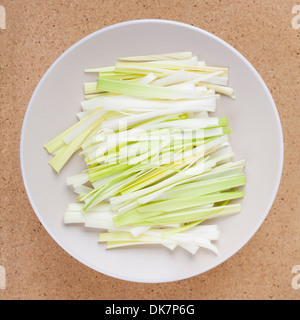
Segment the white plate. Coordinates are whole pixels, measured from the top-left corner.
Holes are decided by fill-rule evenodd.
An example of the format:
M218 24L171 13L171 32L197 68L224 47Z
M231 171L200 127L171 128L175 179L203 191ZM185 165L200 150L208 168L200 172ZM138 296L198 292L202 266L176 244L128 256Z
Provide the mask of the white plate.
M120 279L137 282L166 282L184 279L203 273L217 266L229 258L245 245L258 229L267 215L275 198L279 186L283 163L283 139L280 121L274 102L263 80L247 60L238 52L229 45L210 33L182 23L160 20L139 20L122 23L108 27L91 34L68 49L48 70L37 87L29 104L24 121L21 139L21 164L23 177L27 193L33 208L44 227L58 244L72 256L87 266L104 274ZM44 144L76 121L75 114L80 111L80 102L84 99L83 90L83 83L95 78L88 77L83 71L85 69L113 64L118 57L175 52L177 51L191 51L210 65L230 67L230 86L234 87L237 100L233 100L223 96L219 102L218 115L228 117L232 132L230 140L236 154L235 159L246 159L246 178L245 197L242 201L243 210L241 214L216 220L221 230L221 237L217 244L220 250L219 256L202 248L194 257L180 248L172 252L162 246L122 248L106 251L105 245L97 243L98 233L76 226L64 226L63 215L68 203L77 201L73 191L66 186L66 177L77 173L84 168L84 160L79 156L75 156L62 171L60 175L56 175L48 163L50 157L43 148Z

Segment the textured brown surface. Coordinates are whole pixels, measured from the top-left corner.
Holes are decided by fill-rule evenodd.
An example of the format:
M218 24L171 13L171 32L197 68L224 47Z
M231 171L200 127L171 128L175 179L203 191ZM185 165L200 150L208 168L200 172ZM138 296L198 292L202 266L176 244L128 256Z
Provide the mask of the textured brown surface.
M0 291L0 299L195 299L300 299L300 291L292 288L292 267L300 264L299 240L300 218L300 176L299 172L300 148L300 76L300 30L292 30L292 7L300 2L287 0L212 0L208 1L198 0L76 0L65 1L21 0L1 0L0 5L5 6L7 13L7 30L0 30L0 102L1 136L0 177L1 181L0 224L0 265L5 266L7 274L7 289ZM285 146L285 163L281 186L272 210L260 229L247 245L229 260L211 271L188 280L164 284L138 284L117 280L98 273L79 263L60 248L44 230L29 204L23 184L19 164L19 145L22 122L30 98L41 77L53 62L70 46L85 36L101 28L119 22L143 18L166 19L188 23L204 29L220 37L236 48L251 62L261 75L272 93L280 115L284 132Z

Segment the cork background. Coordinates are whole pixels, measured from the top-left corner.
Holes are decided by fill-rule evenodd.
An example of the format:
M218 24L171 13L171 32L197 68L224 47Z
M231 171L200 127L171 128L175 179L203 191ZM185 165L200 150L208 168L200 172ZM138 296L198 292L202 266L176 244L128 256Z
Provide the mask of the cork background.
M6 30L0 30L0 130L1 136L0 163L0 265L6 268L6 290L0 290L0 300L81 299L107 300L122 299L183 299L187 300L226 299L280 299L299 300L300 291L292 288L292 267L300 264L300 175L299 171L300 147L300 31L292 28L292 7L300 4L300 0L140 0L51 0L0 0L0 4L6 8ZM230 259L209 272L186 280L163 284L140 284L117 280L96 272L81 264L59 247L42 226L31 207L24 188L20 169L19 152L20 135L25 111L35 88L43 75L53 62L67 49L76 42L92 32L115 23L131 20L148 18L173 20L190 24L206 30L225 40L243 54L254 66L265 81L273 96L279 112L283 128L285 144L285 162L281 185L275 202L267 218L259 230L247 245Z

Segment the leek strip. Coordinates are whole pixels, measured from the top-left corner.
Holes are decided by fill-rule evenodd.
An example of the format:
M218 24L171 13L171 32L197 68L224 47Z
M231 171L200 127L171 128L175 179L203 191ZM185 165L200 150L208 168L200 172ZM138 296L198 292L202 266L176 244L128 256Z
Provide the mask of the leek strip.
M198 182L207 180L211 180L217 178L225 178L231 176L243 175L243 170L244 166L242 164L241 166L233 167L226 168L228 167L226 167L222 170L218 167L213 168L213 169L208 172L201 174L190 180L190 182ZM230 163L227 165L231 165Z
M89 94L85 95L85 100L90 100L101 96L105 93L99 93L97 94Z
M80 149L81 145L90 134L93 130L94 130L101 124L102 120L101 117L100 119L93 124L93 125L86 129L69 144L63 154L57 155L52 158L49 162L49 163L56 172L59 173L60 171L68 161L74 153L78 151Z
M237 175L235 176L231 176L223 178L219 178L197 182L192 182L180 185L175 186L172 190L168 190L165 194L166 199L184 199L188 200L195 197L195 195L200 196L207 194L223 191L229 189L243 186L246 184L246 180L245 175Z
M126 211L120 214L119 214L113 218L113 221L116 226L117 227L136 224L138 223L142 223L149 218L151 218L166 214L162 211L151 212L143 213L139 213L137 210L138 205L139 204L135 202L131 204L133 205L137 205L136 207ZM129 205L126 206L129 207Z
M83 122L79 125L73 130L64 137L63 139L67 145L68 144L71 143L73 140L89 127L100 119L105 113L105 111L101 110L99 110L92 114L87 120Z
M67 148L67 145L63 145L63 146L59 148L59 149L52 153L54 157L55 156L59 156L63 154Z
M83 110L84 111L88 111L92 109L103 107L104 103L104 99L105 95L102 95L98 97L93 99L88 100L81 102L81 106Z
M199 81L201 82L196 83L198 84L196 85L205 86L209 89L212 89L219 93L232 97L234 92L233 88L222 86L214 84L203 82Z
M105 233L100 233L98 240L99 242L116 241L152 241L156 240L160 242L160 240L155 237L146 235L142 235L138 237L135 238L133 235L128 232L109 232Z
M115 70L115 66L108 66L110 67L105 67L95 68L85 69L85 72L88 73L93 73L108 72L114 72Z
M202 81L209 81L209 79L213 78L223 73L222 71L219 71L205 75L197 76L194 75L193 79L187 82L192 84L195 85L200 81L204 82ZM200 88L201 88L201 86L197 87ZM206 89L208 88L205 85Z
M182 148L184 142L184 147L191 145L195 146L203 143L208 142L208 139L212 139L218 136L226 135L230 134L230 129L221 127L207 128L197 130L193 129L178 129L170 128L166 125L165 129L154 130L143 134L136 135L126 135L122 136L118 134L114 136L109 137L108 141L112 143L113 142L116 144L120 144L119 153L125 142L134 142L136 143L129 145L133 147L137 145L143 145L147 146L147 150L150 147L156 147L158 143L166 140L170 141L172 147L178 147ZM96 146L90 148L90 150L81 153L84 154L89 154L90 158L92 158L90 151L94 151L94 149L98 147ZM147 141L153 141L152 145L147 144ZM220 122L216 119L217 123Z
M150 61L146 63L151 64L169 64L190 65L201 66L205 66L205 62L203 61L198 61L198 57L197 56L193 56L193 57L189 59L179 60L164 60Z
M211 73L221 71L223 72L223 75L227 76L228 74L228 68L214 67L213 67L203 66L205 67L188 65L168 64L157 64L153 63L152 65L151 63L151 67L155 68L171 70L183 70L202 73L206 73L204 74ZM116 63L115 66L115 70L118 71L125 67L147 67L150 65L146 63Z
M103 129L120 130L121 125L125 124L127 128L131 127L147 120L154 119L154 118L173 113L184 113L189 111L191 112L195 112L203 110L212 112L215 111L215 107L201 107L194 106L186 108L179 107L171 109L161 110L162 111L148 112L143 114L139 114L125 117L122 118L121 121L111 120L103 121L102 127Z
M147 100L135 98L127 96L119 96L103 97L102 104L105 110L110 111L115 111L119 112L124 110L139 109L143 110L150 109L167 109L180 108L183 110L187 109L191 107L199 107L201 112L201 107L209 107L216 108L216 101L219 97L218 95L206 96L202 96L200 93L200 99L179 101L167 101Z
M112 174L116 171L114 169L118 170L118 167L120 166L117 166L109 164L101 164L93 167L89 167L87 170L88 174L90 175L97 174L101 172L111 172ZM122 164L122 169L124 169L128 166L125 164L123 166ZM122 173L122 170L121 171Z
M134 245L141 244L149 244L147 245L154 244L162 244L173 250L176 245L172 240L165 239L146 235L141 235L135 238L132 234L123 232L115 232L110 233L100 233L98 242L107 242L107 249L109 249L118 247L126 245L126 246L136 244ZM112 239L110 238L115 239L117 240L105 240L108 239ZM117 239L122 239L118 241Z
M96 94L106 92L102 90L98 90L97 87L97 82L88 82L84 84L84 91L85 95L94 94Z
M182 89L187 90L193 91L193 90L201 92L204 98L204 95L206 95L207 91L207 89L203 89L195 86L195 85L191 83L185 82L186 83L182 83L168 86L167 88L177 89L182 90Z
M139 65L132 66L124 65L119 65L121 66L116 66L116 71L122 73L130 75L133 74L137 74L141 76L145 76L150 73L154 73L157 78L168 76L176 72L175 70L171 70L163 69L158 66L154 67L150 65L139 66Z
M170 60L181 60L190 59L193 57L192 52L177 52L175 53L162 54L154 55L138 56L128 57L118 58L119 61L132 62L144 62L151 61Z
M194 221L196 222L189 223L181 227L172 229L164 232L163 233L162 235L165 236L170 236L179 233L187 231L197 226L206 220L200 220L198 221Z
M160 241L161 242L154 241L156 242L152 242L146 241L148 242L138 241L108 241L107 244L106 249L111 249L123 247L127 246L146 245L154 245L161 244L167 247L173 251L175 246L176 248L176 244L174 244L168 241L167 243Z
M125 172L123 171L132 167L126 164L122 164L120 165L114 166L110 166L109 168L98 171L94 173L89 174L89 180L93 183L100 179L102 179L118 173Z
M96 212L107 212L111 211L111 208L109 204L102 203L90 209L89 212L89 213ZM67 208L67 211L77 211L82 212L83 210L82 211L84 204L82 203L70 203Z
M186 241L190 242L191 241L193 242L200 238L213 241L214 240L218 240L219 238L220 233L218 229L217 225L201 225L203 226L199 226L192 229L191 228L179 234L168 235L166 236L167 231L159 232L156 231L152 228L149 229L144 233L148 235L154 234L152 235L154 236L156 232L160 237L164 237L172 240L181 242L181 241L185 242Z
M150 73L147 75L139 81L139 83L144 84L149 84L153 81L157 79L157 77L152 73Z
M167 86L177 84L191 80L193 78L188 72L183 70L180 70L171 75L157 80L152 83L153 85L160 86Z
M224 127L228 126L228 119L226 118L215 118L209 117L211 118L205 118L187 119L171 121L168 121L149 126L145 126L144 128L145 130L149 129L154 130L152 129L169 128L173 128L194 129L199 129L203 128L216 127L220 126Z
M79 212L73 212L70 214L69 212L65 212L64 217L64 223L67 224L81 224L85 223L85 221L84 217L83 217L81 212L77 211Z
M104 78L105 78L113 80L119 80L136 81L140 81L142 76L143 75L138 74L134 74L122 73L115 72L113 73L99 73L99 76L97 77Z
M90 115L93 110L93 109L90 111L86 111L77 113L76 115L79 121L83 120L86 116Z
M162 225L170 223L171 220L173 224L174 223L187 223L202 220L213 219L229 215L237 214L241 211L241 207L240 203L235 205L230 205L222 207L215 207L208 209L196 210L192 211L183 211L179 213L174 214L174 213L166 215L162 215L157 217L149 218L145 221L132 224L135 226L147 226L155 224L156 225Z
M92 113L85 118L75 124L65 131L63 132L55 138L50 141L46 144L45 143L44 148L50 153L52 153L61 147L65 145L64 138L64 137L70 133L74 130L84 122L89 119L92 115Z
M207 74L196 73L194 72L190 72L193 76L195 80L194 82L192 79L191 83L189 83L187 84L192 84L196 81L200 81L201 82L197 82L196 85L201 83L202 82L210 84L212 84L220 86L227 86L228 84L229 79L228 76L214 75L215 74L219 73L219 72ZM211 90L213 89L208 89Z
M92 184L94 189L97 189L102 186L106 183L110 181L112 180L110 179L116 178L118 174L114 174L116 175L111 175L105 178L102 178L98 180L93 183Z
M244 192L240 191L234 192L226 192L206 195L200 196L198 194L194 195L194 198L186 199L177 199L165 200L161 201L151 204L140 206L137 210L140 212L147 212L158 211L169 212L198 206L227 200L231 200L240 198L244 197Z
M81 173L67 178L67 185L73 185L75 187L82 185L88 182L89 180L89 178L88 174L84 173Z
M84 194L86 194L92 191L92 188L86 186L80 185L82 186L74 187L74 192L80 196Z
M106 79L98 78L97 87L97 91L105 91L114 93L127 95L144 98L155 99L168 99L172 100L187 99L201 99L202 95L201 91L193 90L176 90L173 88L164 87L160 87L138 83L130 83L125 81L119 80L121 81Z
M129 225L139 223L146 221L150 218L166 216L164 215L169 214L163 211L159 211L143 212L144 213L138 212L138 207L137 207L130 210L129 210L117 215L117 216L113 217L113 220L116 225L116 226L123 225ZM193 208L198 210L201 209L205 209L212 208L214 204L210 204L208 205L200 206ZM134 204L136 203L131 203ZM175 213L177 212L176 210Z

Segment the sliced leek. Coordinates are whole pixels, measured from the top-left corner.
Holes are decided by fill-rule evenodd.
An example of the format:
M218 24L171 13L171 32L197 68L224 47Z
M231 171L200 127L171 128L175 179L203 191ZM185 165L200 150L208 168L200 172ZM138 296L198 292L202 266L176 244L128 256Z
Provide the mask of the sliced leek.
M138 245L161 245L171 250L180 247L194 255L201 247L218 254L218 247L213 242L219 239L220 233L216 218L240 213L243 209L238 200L244 198L244 190L237 190L247 185L244 171L245 161L231 161L234 154L229 141L230 132L228 117L221 118L211 115L216 109L221 96L225 95L234 98L234 90L227 86L229 79L229 68L208 65L190 51L162 54L119 58L115 65L85 69L86 73L95 73L95 81L84 83L85 100L81 102L81 111L75 113L79 121L43 146L52 156L49 163L58 174L77 151L84 160L86 167L83 172L75 172L73 176L67 178L67 186L72 187L77 197L77 203L70 203L66 209L63 223L80 225L100 232L98 242L106 244L107 249L115 249Z

